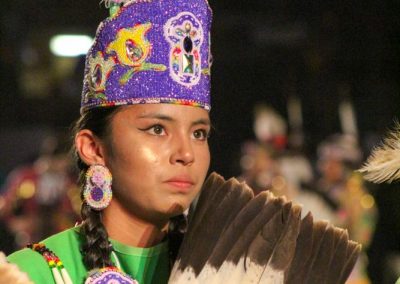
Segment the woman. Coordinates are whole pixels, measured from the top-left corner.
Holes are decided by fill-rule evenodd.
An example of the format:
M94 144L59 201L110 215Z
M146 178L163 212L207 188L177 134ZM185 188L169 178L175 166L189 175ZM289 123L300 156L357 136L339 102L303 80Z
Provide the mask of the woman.
M207 140L210 129L210 69L209 34L211 22L211 11L206 0L154 0L118 1L106 1L112 15L99 25L94 44L87 55L82 99L81 116L75 127L75 147L80 174L82 205L82 225L60 233L9 256L7 260L18 265L36 283L99 283L113 279L122 283L164 283L168 280L171 260L176 252L170 220L184 212L200 190L208 170L210 158Z

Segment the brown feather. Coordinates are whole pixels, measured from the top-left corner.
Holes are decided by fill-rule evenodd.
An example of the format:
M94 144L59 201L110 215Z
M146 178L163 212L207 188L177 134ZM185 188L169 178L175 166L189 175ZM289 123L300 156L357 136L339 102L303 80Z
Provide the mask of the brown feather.
M263 227L261 232L250 246L248 251L247 258L256 263L260 265L266 265L271 257L276 245L287 227L287 224L290 217L291 209L292 205L290 202L284 204L282 209L275 214Z
M310 256L310 251L312 251L313 237L313 217L310 211L302 220L301 223L299 235L297 240L297 244L295 250L295 254L288 272L286 272L285 283L295 283L300 284L305 283L301 280L303 280L308 270L307 270L306 266L308 259Z
M309 274L308 281L307 283L314 284L318 284L326 282L327 273L329 269L329 265L331 261L334 251L334 230L332 226L328 226L324 234L317 254L312 268L312 273Z
M231 188L228 192L223 200L219 203L215 209L210 207L208 212L204 215L204 221L207 225L200 229L198 233L201 237L197 241L189 259L189 265L192 266L196 274L199 274L201 270L209 258L222 233L228 226L238 213L253 196L252 194L252 190L240 183L235 178L225 183Z
M239 263L240 258L244 256L252 242L258 234L262 228L278 211L282 209L284 201L283 199L271 197L267 199L267 201L265 205L261 211L254 220L250 220L250 224L248 225L246 229L235 244L235 245L230 252L227 257L227 261L233 262L235 264Z
M349 241L348 244L346 254L347 261L341 274L341 278L339 283L345 283L346 279L348 278L356 263L359 255L361 251L361 245L353 241Z
M307 262L307 266L308 270L306 274L305 275L303 282L305 283L309 283L308 281L312 273L312 269L322 242L326 229L328 225L328 222L324 221L315 221L313 225L313 242L312 249L310 252L310 256Z
M335 238L336 238L334 251L335 250L333 257L329 266L330 268L328 271L327 280L327 284L335 284L340 283L341 278L341 274L344 269L346 262L347 245L349 240L348 237L348 232L339 228L335 228Z
M262 209L267 200L268 196L267 192L262 192L254 198L240 211L238 215L224 232L218 242L210 258L209 263L217 269L222 265L230 251L237 241L240 236L250 223L249 221L253 220Z
M301 206L297 205L292 205L285 227L284 231L276 245L272 256L269 264L273 269L280 270L285 270L289 267L292 260L294 256L296 245L297 238L300 230L301 218Z
M200 195L195 208L192 213L189 217L189 221L191 222L191 227L190 225L189 230L193 230L197 228L203 218L205 213L206 213L208 208L211 204L210 199L211 201L225 182L226 182L224 178L217 173L213 172L209 176L204 183L202 187Z

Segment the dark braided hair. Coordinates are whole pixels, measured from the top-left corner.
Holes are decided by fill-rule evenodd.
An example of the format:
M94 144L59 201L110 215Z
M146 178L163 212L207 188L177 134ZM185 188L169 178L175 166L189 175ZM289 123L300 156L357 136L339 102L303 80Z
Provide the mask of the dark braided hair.
M88 167L81 159L77 153L75 148L73 148L75 157L79 171L79 184L81 188L81 197L82 201L81 213L82 221L81 232L85 242L81 248L84 256L84 263L87 269L101 268L107 266L113 266L111 259L112 248L108 240L108 234L106 229L102 222L102 212L93 209L83 201L83 192L86 178L86 174ZM110 124L111 120L120 107L108 107L106 108L96 108L86 111L75 124L73 133L75 134L84 129L88 129L95 135L104 142L111 152L111 129ZM171 218L168 234L169 244L169 251L171 266L176 259L186 228L186 218L182 215Z
M83 201L83 192L86 178L85 177L88 166L82 160L74 148L74 153L79 171L79 184L81 188L81 197L82 201L81 212L82 222L81 231L82 235L85 239L82 248L81 247L84 257L84 262L88 270L96 268L100 268L113 265L110 257L112 249L108 240L108 233L102 222L102 212L93 209ZM86 111L75 124L73 133L75 134L84 129L91 130L96 136L104 141L106 146L109 146L108 142L110 138L111 131L110 122L119 107L111 107L109 108L96 108Z

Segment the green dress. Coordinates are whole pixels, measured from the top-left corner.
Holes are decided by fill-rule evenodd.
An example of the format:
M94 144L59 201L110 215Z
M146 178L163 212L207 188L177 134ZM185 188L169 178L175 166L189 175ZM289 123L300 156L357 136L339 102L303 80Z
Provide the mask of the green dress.
M126 273L135 279L141 284L150 284L167 283L170 271L169 266L168 243L164 242L154 247L146 248L131 247L110 239L122 269ZM82 237L79 233L79 227L75 227L52 236L42 242L60 258L74 283L84 283L88 273L84 265L80 249L82 242ZM7 257L9 262L17 264L22 271L26 272L34 283L55 283L52 273L47 263L41 254L30 249L26 248L12 254ZM117 261L112 257L113 263Z

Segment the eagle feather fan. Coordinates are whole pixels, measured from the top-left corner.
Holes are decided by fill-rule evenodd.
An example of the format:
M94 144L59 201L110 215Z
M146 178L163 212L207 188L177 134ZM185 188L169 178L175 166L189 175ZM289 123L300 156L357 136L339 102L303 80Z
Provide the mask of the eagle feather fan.
M324 221L314 221L311 212L301 219L301 207L288 201L283 197L276 197L271 193L266 191L254 197L249 187L233 178L226 181L219 175L212 173L205 183L196 208L192 216L176 262L169 280L169 284L188 283L211 283L215 284L230 283L238 284L245 283L344 283L354 266L361 249L360 245L349 240L347 231L333 226Z

